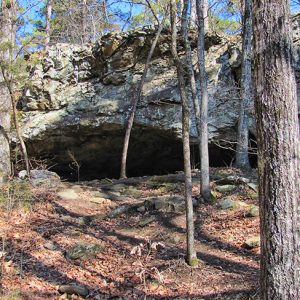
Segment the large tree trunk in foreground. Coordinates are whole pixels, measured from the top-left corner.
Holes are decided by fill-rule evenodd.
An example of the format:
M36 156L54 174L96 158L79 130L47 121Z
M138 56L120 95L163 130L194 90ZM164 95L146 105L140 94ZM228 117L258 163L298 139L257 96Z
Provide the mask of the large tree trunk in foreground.
M182 135L183 147L184 163L185 185L185 192L186 214L187 236L187 261L189 265L193 266L197 264L197 260L196 253L194 247L194 224L193 215L192 192L192 178L191 173L190 152L189 129L189 112L188 99L185 86L184 73L184 68L178 56L177 50L177 46L176 9L176 4L175 0L171 0L171 16L172 38L172 42L171 49L173 57L176 67L177 71L178 85L180 93L182 104Z
M238 129L237 144L236 161L235 163L236 167L247 170L250 169L249 154L248 155L249 149L248 145L249 143L249 120L248 111L249 103L252 97L252 81L251 58L252 50L251 52L252 38L252 0L246 0L244 5L243 22L243 40L242 59L241 94L241 102L240 107Z
M205 201L210 201L210 196L209 173L209 163L208 140L208 90L207 77L205 65L205 35L204 18L205 0L196 0L196 5L198 21L199 26L198 41L198 47L197 51L198 55L198 61L200 77L200 81L201 109L201 154L200 152L201 160L201 194Z
M10 149L9 142L9 136L11 119L10 115L11 111L11 104L9 91L6 85L5 79L2 72L0 72L0 92L1 96L0 101L0 183L5 182L11 174ZM15 37L14 30L15 26L14 23L13 18L15 11L15 1L7 2L3 0L1 4L0 35L0 43L12 43ZM11 49L4 49L0 51L1 66L1 70L3 65L9 61L11 53Z
M260 299L285 300L300 300L299 248L299 139L295 80L291 60L291 50L292 44L290 34L290 8L287 0L274 1L264 0L254 0L253 20L254 24L254 48L255 60L254 64L255 100L257 121L259 185L259 195L261 210L261 295Z
M120 178L126 178L127 159L128 153L129 142L134 119L137 107L137 105L140 99L142 92L143 87L147 74L150 63L156 46L163 27L164 20L162 20L162 21L159 25L159 27L154 40L151 46L144 69L143 73L138 85L137 90L134 95L133 102L130 115L127 123L126 130L123 147L122 153L121 164Z

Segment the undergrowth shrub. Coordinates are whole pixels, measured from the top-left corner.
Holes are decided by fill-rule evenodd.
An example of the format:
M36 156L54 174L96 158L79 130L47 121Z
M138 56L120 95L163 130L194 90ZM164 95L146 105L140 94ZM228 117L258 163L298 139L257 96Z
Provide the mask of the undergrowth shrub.
M12 180L0 186L0 208L5 210L10 211L16 208L30 209L33 202L35 198L31 188L30 182L25 181Z

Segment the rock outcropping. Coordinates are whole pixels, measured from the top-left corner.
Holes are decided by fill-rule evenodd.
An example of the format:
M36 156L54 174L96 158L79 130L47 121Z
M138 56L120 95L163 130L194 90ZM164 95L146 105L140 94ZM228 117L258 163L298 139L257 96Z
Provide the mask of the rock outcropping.
M155 33L153 29L144 29L130 33L118 33L105 35L98 43L83 46L64 44L58 44L50 48L47 54L42 56L42 63L31 69L31 85L24 90L24 95L18 106L23 112L23 135L27 142L29 153L37 157L53 157L60 167L56 171L70 174L75 159L80 164L82 169L90 172L88 177L117 176L126 120L130 112L132 96L143 71L145 60ZM143 91L143 97L138 106L129 153L129 175L141 175L141 167L144 174L151 174L154 169L159 173L181 169L181 108L175 69L170 52L170 34L166 30L161 36L151 64ZM235 140L239 103L239 88L240 58L239 41L237 37L221 37L213 35L206 37L207 67L209 82L209 135L211 141ZM223 161L228 162L231 156L224 152L222 157L212 156L211 163L217 165ZM192 118L190 133L193 143L197 143L195 122ZM196 32L191 32L192 48L196 47ZM255 135L254 121L251 117L251 132ZM183 45L179 43L179 53L183 56ZM217 154L217 148L211 144L211 152ZM196 52L194 48L195 69L196 69ZM253 107L248 110L253 114Z

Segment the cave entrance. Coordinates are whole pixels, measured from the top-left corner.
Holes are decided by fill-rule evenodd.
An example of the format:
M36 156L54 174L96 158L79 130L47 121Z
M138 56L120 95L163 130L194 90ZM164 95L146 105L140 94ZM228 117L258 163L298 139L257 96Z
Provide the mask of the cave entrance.
M115 125L108 125L97 129L85 127L75 128L70 126L59 132L47 132L47 140L42 140L30 141L27 145L30 157L38 157L42 159L49 159L49 165L53 165L51 170L58 173L62 179L70 181L88 181L96 179L109 178L119 178L121 153L123 144L124 130L121 126ZM127 166L127 176L130 177L168 174L183 170L183 157L181 140L177 136L175 132L140 126L133 129L129 147ZM231 166L235 154L233 150L221 148L217 145L213 143L209 144L210 167L222 167ZM191 159L193 168L199 168L199 154L198 145L192 143L191 148ZM255 155L251 159L252 166L255 166Z

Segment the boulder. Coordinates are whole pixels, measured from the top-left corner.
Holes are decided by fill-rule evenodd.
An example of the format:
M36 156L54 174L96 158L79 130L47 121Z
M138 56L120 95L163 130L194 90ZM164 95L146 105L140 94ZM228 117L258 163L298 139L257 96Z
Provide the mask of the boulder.
M246 213L246 216L249 217L259 217L259 207L255 205L251 205L248 209Z
M239 202L235 201L230 197L226 197L226 198L221 199L218 203L219 208L223 210L230 209L234 209L240 207Z
M258 248L260 245L260 236L255 236L257 237L253 237L246 240L244 244L244 247L250 249Z
M155 210L165 212L173 212L177 213L181 212L185 210L185 200L183 196L171 195L164 195L166 196L151 197L144 199L144 206L149 210Z
M61 285L58 287L58 291L61 293L72 295L78 295L85 298L89 293L89 289L84 286L76 284L70 284L66 285Z
M73 189L65 189L63 190L59 192L58 191L58 196L63 199L66 200L74 200L79 198L79 194Z
M246 184L250 182L250 178L249 180L248 178L235 175L231 175L233 176L228 176L215 181L216 184L219 185L233 185Z
M58 186L60 183L60 176L56 173L48 170L44 170L34 169L30 171L31 181L34 186L46 185L49 186ZM27 172L26 170L23 170L18 173L18 177L23 180L27 178L28 177Z
M230 192L234 191L237 187L235 185L231 185L227 184L229 185L224 185L216 186L215 189L216 191L221 193Z

